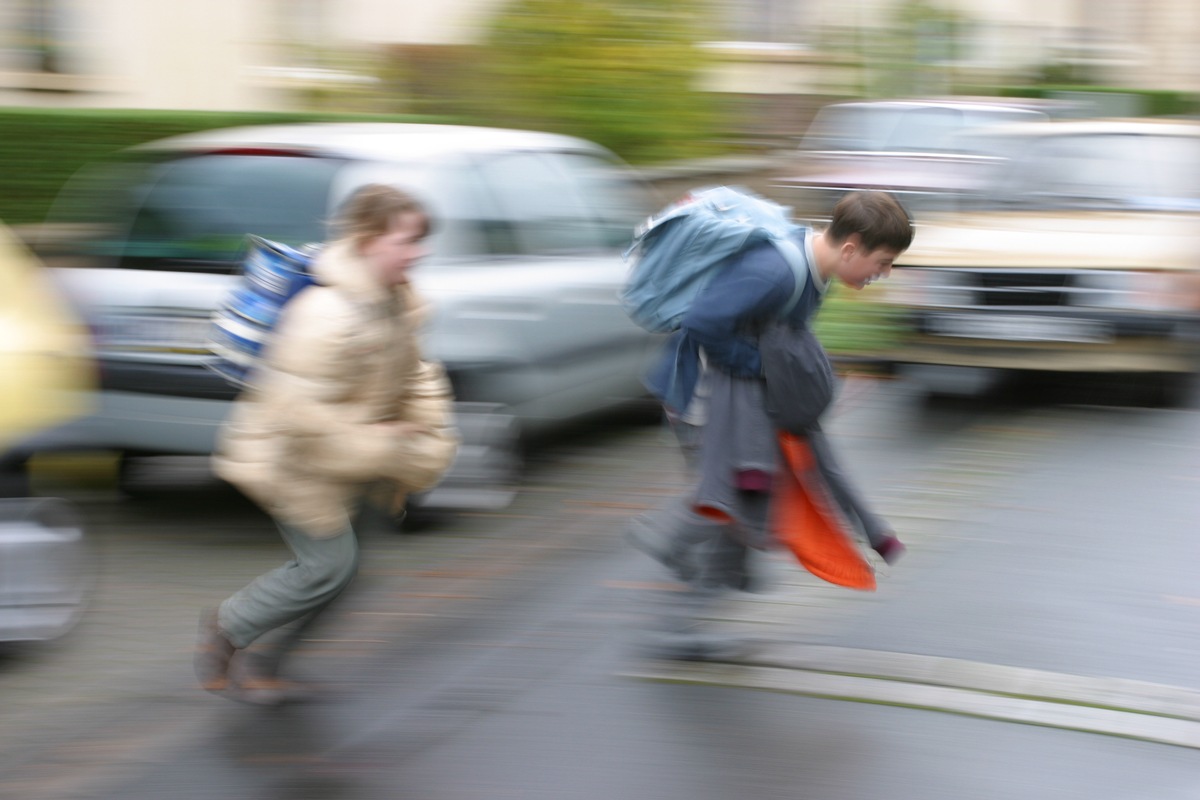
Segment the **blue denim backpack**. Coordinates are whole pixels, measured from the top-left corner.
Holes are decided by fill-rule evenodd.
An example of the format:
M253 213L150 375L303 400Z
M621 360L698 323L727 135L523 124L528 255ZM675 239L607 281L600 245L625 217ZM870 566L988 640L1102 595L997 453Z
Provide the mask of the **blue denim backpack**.
M731 256L754 244L769 241L776 246L796 275L795 289L781 315L789 313L799 298L807 278L806 262L792 236L800 227L791 221L786 208L741 188L718 186L693 190L680 201L667 207L651 218L635 232L635 239L624 255L631 268L620 294L622 306L634 322L646 330L658 333L676 330L696 297Z

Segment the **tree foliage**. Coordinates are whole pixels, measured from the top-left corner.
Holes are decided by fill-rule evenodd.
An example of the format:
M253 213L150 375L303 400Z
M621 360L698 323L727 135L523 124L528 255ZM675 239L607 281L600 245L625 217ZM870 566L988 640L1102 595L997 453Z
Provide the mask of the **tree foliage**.
M718 117L715 98L699 85L708 62L698 43L708 37L703 4L681 0L514 0L494 19L485 39L481 86L489 119L511 125L552 130L595 140L632 161L648 162L709 152Z
M904 0L892 8L886 23L873 29L861 44L866 77L864 92L867 96L886 97L927 94L949 94L953 92L955 77L955 63L968 45L967 39L976 24L972 19L959 12L928 0Z

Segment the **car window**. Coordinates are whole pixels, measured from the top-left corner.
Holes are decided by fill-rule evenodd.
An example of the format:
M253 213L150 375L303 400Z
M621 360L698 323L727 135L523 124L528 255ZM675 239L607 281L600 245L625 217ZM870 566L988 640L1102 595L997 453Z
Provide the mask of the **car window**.
M1200 139L1188 136L1167 136L1109 134L1049 137L1033 144L1019 161L1005 193L1014 201L1029 205L1061 207L1109 207L1162 209L1195 208L1200 187Z
M899 151L937 151L946 149L948 139L964 125L962 113L958 109L938 107L912 109L906 112L896 125L888 139L884 149Z
M95 259L95 263L131 268L226 272L234 269L248 233L296 245L325 239L330 183L343 163L337 160L281 155L222 154L194 156L160 162L119 164L98 172L69 189L74 196L59 203L73 222L94 223L93 234L77 246Z
M817 113L804 139L803 148L811 150L878 151L884 149L891 134L899 122L902 112L898 108L878 106L846 105L842 106L827 106Z
M592 212L584 201L580 188L574 181L567 179L548 157L540 153L507 153L488 157L478 165L479 174L496 203L498 218L488 225L490 250L496 254L516 254L545 255L599 249L603 244L602 232Z
M1014 122L1047 119L1045 114L1031 109L970 107L847 104L827 106L817 114L804 138L803 149L859 152L903 151L954 152L961 141L957 136L969 128L999 125Z
M134 267L166 258L206 263L227 261L239 252L248 233L295 245L321 241L325 238L328 210L329 184L342 162L318 158L268 155L207 155L163 163L134 215L121 266Z
M425 160L412 162L398 161L357 161L348 163L333 185L334 211L358 188L367 183L383 183L392 185L413 195L425 206L434 223L427 244L430 252L422 263L434 264L447 260L478 257L489 252L481 220L489 214L482 209L490 200L476 173L465 163L458 160Z
M1049 115L1043 112L1031 109L1013 108L1009 109L1001 108L988 109L982 108L970 108L965 111L964 118L964 128L980 128L1019 123L1024 123L1049 120Z
M576 184L590 211L599 230L601 244L606 247L625 247L631 242L635 228L653 211L653 205L647 189L624 167L600 156L586 153L558 153L551 156L560 168L565 179Z

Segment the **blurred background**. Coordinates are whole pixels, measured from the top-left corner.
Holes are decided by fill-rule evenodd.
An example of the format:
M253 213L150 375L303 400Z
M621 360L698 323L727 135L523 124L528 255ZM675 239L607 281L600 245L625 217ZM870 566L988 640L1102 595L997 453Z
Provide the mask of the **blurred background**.
M810 797L819 798L1195 798L1200 764L1200 600L1194 579L1200 440L1196 379L1200 356L1200 7L1189 0L190 0L5 0L0 10L0 554L0 794L13 797L650 798ZM845 381L829 425L849 467L911 549L870 597L823 585L776 552L761 555L766 590L721 604L713 621L778 645L750 667L643 665L630 658L626 634L671 586L620 537L627 519L682 493L689 479L638 379L660 342L631 325L616 302L634 225L690 188L715 183L746 185L818 225L848 189L887 189L904 199L918 235L887 281L860 293L834 289L815 324ZM326 216L355 184L382 177L415 190L443 223L417 281L434 302L430 349L451 371L467 446L448 483L413 504L405 523L368 506L361 522L365 566L353 590L302 650L300 672L335 684L334 702L264 714L202 695L189 672L195 614L287 556L268 517L209 473L206 455L235 391L205 368L209 319L238 276L241 243L249 232L299 244L323 237Z
M962 152L946 138L961 129L1004 121L1004 117L941 111L876 116L856 143L820 144L842 116L830 115L804 140L817 111L836 101L967 95L1004 100L1009 111L1034 109L1051 116L1187 117L1197 112L1200 66L1192 46L1200 20L1187 2L1090 0L1032 3L755 0L694 3L459 0L442 4L323 0L292 2L225 0L168 9L129 0L13 0L0 9L0 172L4 177L0 218L30 241L67 182L82 167L135 144L182 132L244 124L338 118L448 122L547 130L589 138L644 171L663 203L697 183L742 182L793 206L801 216L819 216L828 209L828 194L855 186L842 175L823 175L829 154L880 149L909 156L891 160L875 187L910 190L917 211L962 192L977 176L963 176L957 159L913 159L921 151ZM878 350L878 341L832 342L838 348Z
M404 114L558 130L591 138L637 164L705 153L787 145L801 138L816 109L833 99L959 94L1068 98L1085 91L1089 103L1109 115L1176 114L1193 112L1200 67L1192 54L1197 14L1183 1L1066 0L1039 3L752 0L685 4L662 1L624 3L478 0L430 4L356 0L223 0L168 9L132 0L13 0L0 9L0 99L16 119L5 119L6 160L23 139L21 125L60 123L55 151L64 163L89 145L101 149L178 129L225 124L233 119L157 112ZM36 221L50 187L33 196L27 160L24 170L5 169L9 184L2 216L10 222ZM48 114L51 110L93 113L81 116ZM69 134L87 121L88 136Z

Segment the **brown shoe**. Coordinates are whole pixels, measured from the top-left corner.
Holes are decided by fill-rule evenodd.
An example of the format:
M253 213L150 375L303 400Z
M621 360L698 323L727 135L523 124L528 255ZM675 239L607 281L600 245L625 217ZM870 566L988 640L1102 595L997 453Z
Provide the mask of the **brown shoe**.
M194 654L194 670L202 688L212 693L222 693L231 687L228 674L230 661L237 649L218 629L217 609L207 609L201 612L197 642Z
M316 699L317 693L313 686L276 677L255 676L231 679L228 695L231 699L252 705L265 706L280 706L285 704L309 702Z
M248 704L264 706L276 706L313 700L319 693L316 686L283 678L279 675L280 659L265 656L250 649L237 654L228 672L230 698Z

